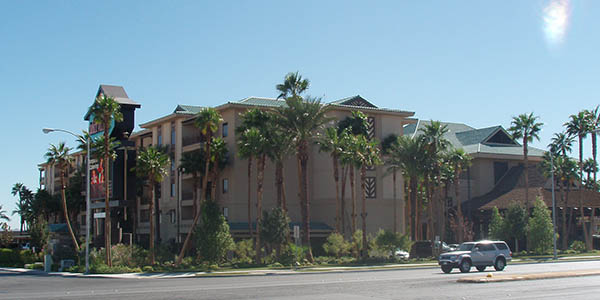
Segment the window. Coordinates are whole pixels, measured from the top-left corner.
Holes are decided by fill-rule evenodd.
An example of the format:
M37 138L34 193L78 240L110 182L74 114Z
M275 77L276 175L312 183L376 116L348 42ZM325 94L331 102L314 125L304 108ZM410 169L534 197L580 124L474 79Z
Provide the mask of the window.
M228 207L224 207L223 210L223 216L224 216L227 221L228 219L228 214L229 216L228 211Z
M189 220L193 219L193 206L182 206L181 209L181 216L182 220Z
M222 126L222 137L227 137L228 135L228 123L223 123Z
M140 211L140 222L149 222L150 220L150 211L149 209L145 209Z
M158 126L157 133L157 145L161 146L162 144L162 126Z
M171 122L171 134L170 139L171 137L170 143L171 145L175 145L176 138L176 134L175 123L173 122Z
M175 181L173 177L171 180L170 196L173 197L175 196Z
M493 163L494 171L494 182L496 183L505 175L508 170L508 162L495 162Z
M222 193L225 194L228 192L228 179L223 179L222 184Z
M176 212L174 209L169 211L170 219L171 224L175 224L176 223L177 215L176 216Z
M496 247L500 250L507 250L508 248L508 246L504 243L495 243Z

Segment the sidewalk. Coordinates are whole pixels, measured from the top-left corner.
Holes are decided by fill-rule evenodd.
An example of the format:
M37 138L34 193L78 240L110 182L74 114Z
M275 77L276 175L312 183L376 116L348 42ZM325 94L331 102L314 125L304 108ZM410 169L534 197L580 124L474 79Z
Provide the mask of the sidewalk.
M60 272L51 272L47 273L39 270L33 270L21 268L6 268L0 267L0 271L19 273L26 273L38 275L72 277L95 278L120 278L135 279L154 278L158 279L163 278L180 278L203 277L232 276L249 276L282 275L339 272L356 272L374 270L392 270L416 268L438 268L437 262L431 262L427 263L394 264L384 265L358 266L307 267L295 269L267 269L237 270L228 270L208 272L189 272L167 273L133 273L111 274L91 274ZM600 256L575 256L571 257L562 257L555 261L551 259L513 259L511 264L554 263L564 261L574 261L599 260ZM496 279L483 282L501 281ZM496 277L503 277L501 275Z

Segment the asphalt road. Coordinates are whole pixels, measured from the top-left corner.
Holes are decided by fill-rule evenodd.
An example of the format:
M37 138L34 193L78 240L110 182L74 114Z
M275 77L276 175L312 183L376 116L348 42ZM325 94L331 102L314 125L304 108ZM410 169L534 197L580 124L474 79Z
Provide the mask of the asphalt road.
M480 276L488 273L472 272L468 274L462 274L456 271L450 274L443 274L439 268L366 271L317 274L279 275L227 277L209 277L164 279L82 278L53 275L35 275L24 273L0 272L0 299L201 299L294 299L298 300L319 299L341 299L345 300L366 299L577 299L597 299L600 294L600 276L596 276L527 281L488 283L456 283L457 279L467 276ZM499 274L521 274L560 271L585 270L600 270L600 261L510 265L502 272L487 271Z

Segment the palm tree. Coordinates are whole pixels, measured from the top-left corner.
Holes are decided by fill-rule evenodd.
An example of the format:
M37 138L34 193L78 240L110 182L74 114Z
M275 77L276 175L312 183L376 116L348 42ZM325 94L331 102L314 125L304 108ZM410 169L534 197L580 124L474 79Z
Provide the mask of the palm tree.
M23 230L25 219L25 214L27 209L25 200L23 196L23 188L25 188L24 184L22 183L15 183L12 188L10 193L14 196L19 195L19 199L17 203L17 210L14 210L12 214L19 214L20 218L20 232L24 231Z
M309 79L303 79L301 75L300 76L297 70L295 73L291 72L286 75L283 83L276 85L276 89L281 92L277 99L284 98L282 99L288 98L288 96L296 97L307 90L310 84Z
M258 145L259 137L260 135L256 129L252 130L250 128L239 134L237 139L238 149L238 154L240 158L248 160L247 179L247 200L248 228L251 239L253 237L252 222L251 189L252 167L252 161L254 156L258 151L259 146Z
M199 130L205 142L205 152L207 158L211 158L211 143L213 135L217 132L219 124L222 122L222 118L218 111L213 108L205 108L196 114L195 125ZM180 264L190 244L191 237L199 219L200 214L196 213L191 227L187 235L180 253L177 259L176 265ZM210 164L210 159L206 159L205 162L205 168L201 190L203 198L202 203L206 199L206 195Z
M438 121L431 121L430 124L425 125L421 130L423 134L420 137L424 142L426 146L426 152L427 162L425 165L427 172L424 177L425 181L425 190L428 204L429 214L428 212L429 239L433 240L434 234L434 200L433 202L434 187L436 179L439 175L441 153L445 151L450 145L449 141L443 136L449 131L447 126Z
M366 218L367 214L366 209L366 170L368 166L375 166L381 164L380 151L377 141L370 141L363 135L359 135L355 137L356 150L354 153L356 158L356 162L360 170L361 189L362 207L361 213L362 221L362 241L363 248L361 252L363 259L367 254L367 235Z
M572 151L572 145L574 141L574 137L564 132L559 133L555 133L551 140L551 142L548 146L551 152L555 153L558 155L565 156Z
M183 153L181 158L179 167L183 174L192 174L192 181L193 189L192 193L193 203L193 209L194 217L198 210L198 188L200 184L199 180L201 179L200 173L202 172L202 168L206 159L202 149L192 151Z
M590 189L594 189L595 185L595 182L592 176L593 173L594 175L597 171L598 166L597 165L593 158L589 158L583 161L583 170L586 174L586 187Z
M534 116L533 112L529 114L521 114L518 116L513 118L511 122L511 126L508 130L512 135L516 139L522 138L523 146L524 163L525 185L525 200L528 211L531 207L529 201L528 188L529 190L528 173L528 143L533 141L534 138L539 140L539 134L544 123L537 122L538 117Z
M394 134L389 134L381 143L381 152L384 158L384 164L388 166L386 174L392 174L393 186L393 207L394 211L393 216L394 219L393 224L393 229L395 233L398 232L398 226L397 221L398 217L397 206L397 188L396 184L397 180L397 172L400 168L401 163L398 156L396 154L396 150L398 146L398 136Z
M589 115L585 111L581 111L575 115L570 115L570 121L564 124L567 130L567 133L571 136L578 136L579 152L579 177L581 186L579 191L581 191L583 184L583 139L586 137L590 130L590 125L591 121ZM588 228L583 220L585 219L584 214L582 194L583 193L579 192L579 196L580 212L582 220L582 226L584 232L586 247L590 251L592 246L590 237L588 233Z
M105 186L105 235L106 264L112 267L111 252L111 221L109 201L110 201L109 186L109 178L110 174L109 169L110 164L109 157L111 143L110 142L110 128L111 124L123 121L123 115L119 103L112 97L101 94L96 99L94 103L90 109L90 113L93 117L93 122L102 126L103 130L104 143L103 152L104 156Z
M332 159L333 169L333 177L335 185L336 195L335 194L336 212L336 232L341 233L341 209L339 185L339 157L342 150L341 140L339 136L335 127L329 127L325 129L325 135L316 142L321 146L319 150L325 152L329 152Z
M463 170L467 169L471 165L472 157L465 152L462 148L458 149L453 149L450 153L450 164L452 165L454 172L454 180L455 198L457 202L456 220L461 228L462 226L463 218L462 214L461 201L459 197L460 185L460 176ZM463 242L462 230L458 230L457 242Z
M169 156L161 151L157 148L152 146L141 150L138 154L136 164L136 173L143 178L147 178L149 187L151 191L151 197L149 207L151 216L150 219L150 254L151 264L155 265L155 231L156 227L155 220L155 191L157 183L160 183L167 174L167 167L170 163Z
M592 140L592 158L594 162L594 165L597 165L597 131L600 130L600 105L591 110L586 111L588 115L589 121L590 119L589 125L589 129L591 134ZM596 182L597 168L593 173L593 181Z
M303 230L303 244L308 247L308 257L309 261L313 261L312 252L310 245L310 200L308 196L308 182L307 173L309 154L309 146L317 134L329 120L325 113L330 109L326 106L321 104L320 99L307 97L304 101L300 96L295 95L292 89L292 97L286 98L286 106L276 108L276 121L279 126L290 134L294 139L294 143L296 148L299 176L299 196L301 204L301 210Z
M292 154L293 149L293 137L287 132L283 130L275 122L268 122L267 125L268 141L270 142L268 154L267 154L275 164L275 184L277 191L277 205L287 212L287 203L284 179L284 161L288 156Z
M227 163L228 159L228 151L226 142L220 137L213 137L211 144L211 155L210 159L213 164L212 171L211 200L218 203L217 198L216 188L219 177L220 172L224 169Z
M61 197L62 195L62 207L65 219L68 229L70 235L76 252L79 252L79 246L76 238L71 226L70 220L68 212L65 191L66 186L65 178L67 170L70 166L72 158L69 154L70 149L66 146L64 142L60 142L58 146L51 144L50 147L45 155L48 164L53 165L60 169Z
M408 200L407 210L409 211L410 217L409 225L411 233L411 240L418 240L418 215L418 204L417 197L418 193L419 177L421 177L423 172L423 166L425 163L425 146L422 139L414 139L408 136L400 136L398 139L398 147L396 152L404 178L408 179Z

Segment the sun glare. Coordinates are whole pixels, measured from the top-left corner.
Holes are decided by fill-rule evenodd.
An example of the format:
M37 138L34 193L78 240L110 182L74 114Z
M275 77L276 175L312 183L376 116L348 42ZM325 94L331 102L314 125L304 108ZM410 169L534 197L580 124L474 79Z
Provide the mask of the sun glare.
M550 0L543 10L544 31L545 31L547 41L553 45L561 44L564 40L569 23L570 13L570 0Z

